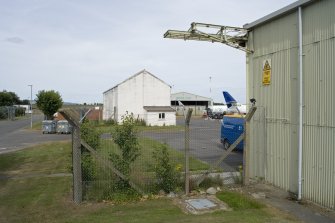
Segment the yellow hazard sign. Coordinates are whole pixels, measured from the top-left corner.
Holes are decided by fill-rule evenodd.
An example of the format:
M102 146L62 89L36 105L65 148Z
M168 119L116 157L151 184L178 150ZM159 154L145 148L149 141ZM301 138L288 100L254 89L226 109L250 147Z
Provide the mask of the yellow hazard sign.
M263 61L263 76L262 81L263 85L270 85L271 81L271 59L267 59Z

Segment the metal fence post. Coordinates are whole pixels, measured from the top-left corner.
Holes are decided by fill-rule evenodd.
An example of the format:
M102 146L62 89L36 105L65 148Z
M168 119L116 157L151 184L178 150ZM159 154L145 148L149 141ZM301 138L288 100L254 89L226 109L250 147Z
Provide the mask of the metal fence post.
M72 157L73 179L73 199L76 204L78 204L82 202L82 181L81 160L81 142L80 129L79 114L69 109L63 109L65 110L60 110L60 112L64 117L72 126L73 127L72 132Z
M82 181L81 160L81 146L80 131L80 127L78 126L73 126L72 139L72 151L73 157L72 155L73 163L73 199L76 204L78 204L82 202Z
M189 193L190 188L189 185L190 181L189 164L189 150L190 134L189 129L190 119L193 111L192 107L190 110L189 108L187 115L186 114L185 125L185 195L187 196Z

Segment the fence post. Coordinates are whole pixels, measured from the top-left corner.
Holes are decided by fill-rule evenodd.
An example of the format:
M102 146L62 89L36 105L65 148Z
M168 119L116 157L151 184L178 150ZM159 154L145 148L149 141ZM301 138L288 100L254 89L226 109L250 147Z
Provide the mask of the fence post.
M80 127L78 126L73 126L72 139L72 151L73 157L72 155L73 163L73 199L76 204L78 204L82 202L82 182L81 161L81 148L80 131Z
M73 184L73 199L76 204L78 204L82 202L82 181L81 160L81 144L80 129L79 114L69 109L62 109L64 110L60 110L60 112L64 117L72 126L73 127L72 132L72 152Z
M189 129L190 119L193 111L192 107L191 109L189 109L185 119L185 195L187 196L189 193L190 188L189 185L190 181L189 164L189 146L190 136Z

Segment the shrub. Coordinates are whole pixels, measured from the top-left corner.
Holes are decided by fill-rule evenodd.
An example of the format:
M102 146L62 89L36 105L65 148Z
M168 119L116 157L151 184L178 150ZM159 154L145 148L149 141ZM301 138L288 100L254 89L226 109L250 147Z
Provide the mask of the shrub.
M120 149L120 153L110 152L110 160L114 163L115 167L127 177L130 177L131 165L137 158L140 154L140 147L137 136L137 132L135 128L135 121L132 115L126 115L122 117L122 124L115 127L112 133L113 140L117 144L119 149ZM121 188L128 188L130 187L127 181L119 179L117 185Z
M113 125L117 124L115 120L113 119L109 119L104 121L104 125Z
M153 158L155 162L154 166L154 170L156 175L157 181L157 189L161 189L168 193L169 192L174 191L177 186L180 178L180 174L179 173L173 166L170 161L170 157L166 143L160 147L156 148L153 153Z

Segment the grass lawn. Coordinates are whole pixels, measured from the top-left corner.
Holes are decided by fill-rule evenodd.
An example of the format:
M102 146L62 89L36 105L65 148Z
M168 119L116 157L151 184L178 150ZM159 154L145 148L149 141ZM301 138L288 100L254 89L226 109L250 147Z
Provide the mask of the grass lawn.
M95 222L118 222L122 223L131 222L145 223L158 222L169 222L198 223L206 222L210 223L223 222L296 222L275 209L270 208L231 192L222 192L217 196L231 205L233 211L222 212L222 211L200 215L193 215L184 213L174 204L172 200L164 198L132 202L121 204L114 204L111 202L96 203L92 202L84 202L79 205L75 205L72 201L72 177L67 176L51 177L53 176L46 177L34 176L34 174L43 173L47 174L52 173L68 173L71 160L71 152L70 143L52 143L26 149L13 153L0 155L0 175L13 176L18 176L21 174L30 174L31 177L26 178L4 179L0 179L0 222Z

